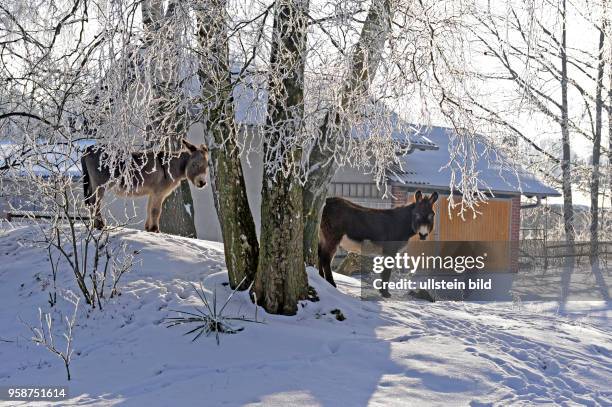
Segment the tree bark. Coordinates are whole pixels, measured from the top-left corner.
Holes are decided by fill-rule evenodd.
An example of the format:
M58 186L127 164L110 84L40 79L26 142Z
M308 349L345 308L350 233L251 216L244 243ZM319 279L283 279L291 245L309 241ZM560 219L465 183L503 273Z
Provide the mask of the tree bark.
M295 167L301 160L301 146L283 143L283 138L302 130L304 86L304 67L306 47L308 0L281 0L276 3L273 27L270 66L268 119L264 136L264 168L262 194L260 248L258 268L253 288L254 298L268 313L291 315L297 313L298 301L307 298L308 282L303 259L303 219L302 190ZM279 166L288 169L288 173L281 172Z
M160 219L160 232L187 237L196 238L197 234L195 224L195 213L191 191L188 180L183 180L180 184L167 198L164 202ZM181 139L185 137L187 131L184 124L184 114L180 112L175 112L176 116L171 124L172 127L168 133L176 135L172 141L172 145L167 147L170 152L181 151ZM159 122L153 117L153 128L166 128L157 124ZM163 101L159 108L161 118L161 112L165 111Z
M321 213L327 195L328 187L336 171L336 167L332 158L333 152L331 148L326 148L327 144L335 137L329 133L327 123L330 115L327 114L323 125L321 128L322 139L313 148L309 156L309 164L320 165L317 169L311 172L304 187L303 192L304 227L303 240L303 253L305 264L312 266L318 266L318 236Z
M310 173L303 193L304 217L304 232L303 243L304 261L309 265L317 265L318 232L321 213L327 195L328 187L336 171L336 167L333 158L333 148L327 146L338 136L338 132L344 131L338 114L333 111L327 114L320 130L322 137L311 151L309 158L310 165L317 168ZM391 0L375 0L371 6L361 31L359 39L352 57L349 75L341 100L342 105L340 110L344 111L352 109L353 102L362 103L367 94L380 62L385 43L391 30L391 22L394 10ZM330 126L329 120L334 120L334 125Z
M210 153L210 176L214 202L222 232L226 264L228 271L230 288L244 290L250 286L257 268L259 250L255 225L249 205L243 172L236 140L238 132L235 117L232 94L228 41L226 29L224 1L202 1L197 13L198 23L198 36L200 48L200 78L204 100L210 101L206 108L208 112L205 118L205 122Z
M162 212L160 219L160 231L165 233L193 238L197 238L197 234L195 226L195 216L192 196L189 184L187 180L183 180L178 188L176 188L164 202Z
M591 264L597 263L598 258L599 204L600 163L601 147L602 126L603 104L602 93L605 62L604 57L604 46L606 22L604 21L599 31L598 60L597 72L596 95L595 94L596 101L595 130L593 146L592 159L591 188L591 206L590 211L591 215L590 236L590 240L591 246L590 250L591 256L590 255Z
M608 152L607 156L608 160L607 162L608 168L607 188L610 195L610 207L612 211L612 64L608 64L608 96L607 94L608 104L607 114L608 122ZM608 39L608 42L610 49L608 50L610 58L612 58L612 39ZM612 20L609 15L606 22L609 29L612 25ZM605 5L609 4L607 0L604 4Z
M610 207L612 211L612 109L608 109L608 139L609 143L608 154L608 189L610 196ZM608 90L608 105L612 107L612 66L609 65L608 68L609 81ZM612 41L610 41L611 47L610 53L612 56ZM612 24L610 21L609 24Z
M561 95L562 99L561 114L562 150L562 158L561 162L562 176L562 188L564 201L563 210L565 235L567 243L573 243L575 233L573 225L572 181L571 177L572 173L571 168L571 152L569 128L568 86L567 55L567 34L566 30L567 16L566 0L563 0L561 13L562 25L561 64Z

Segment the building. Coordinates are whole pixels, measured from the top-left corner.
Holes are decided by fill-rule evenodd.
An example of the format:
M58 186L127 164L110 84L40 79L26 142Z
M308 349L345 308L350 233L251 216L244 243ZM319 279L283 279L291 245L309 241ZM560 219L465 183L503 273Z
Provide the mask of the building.
M524 171L516 171L501 166L499 161L487 160L484 143L475 143L476 155L481 158L476 163L480 190L487 191L488 201L479 206L476 218L470 211L463 219L456 213L448 213L449 186L451 182L451 169L447 167L450 158L449 133L453 130L441 127L423 128L424 134L420 135L438 148L425 150L416 150L403 158L403 170L389 176L389 185L391 189L391 196L386 204L390 206L402 205L411 200L414 192L420 190L425 193L439 192L440 198L436 204L436 223L432 239L444 241L463 240L514 241L519 239L521 196L541 199L550 196L561 196L558 192L542 183L534 175ZM330 191L333 196L342 196L359 201L359 197L352 192L343 174L338 174Z

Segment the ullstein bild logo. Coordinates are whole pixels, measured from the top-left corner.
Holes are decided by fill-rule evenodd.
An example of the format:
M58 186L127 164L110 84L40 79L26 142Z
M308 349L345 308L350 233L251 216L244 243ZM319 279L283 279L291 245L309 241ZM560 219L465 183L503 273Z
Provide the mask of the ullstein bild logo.
M463 290L467 289L474 290L488 290L492 288L492 282L491 278L471 278L466 281L460 281L456 278L450 281L448 280L438 280L434 278L429 278L423 281L416 281L402 277L399 281L393 281L387 282L380 278L374 280L372 284L373 288L379 290L383 289L390 290Z

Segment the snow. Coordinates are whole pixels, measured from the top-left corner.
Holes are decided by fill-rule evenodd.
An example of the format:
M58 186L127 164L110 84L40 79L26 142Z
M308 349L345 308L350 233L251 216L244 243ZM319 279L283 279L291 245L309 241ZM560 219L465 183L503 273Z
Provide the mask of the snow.
M95 141L90 139L84 139L80 140L76 140L69 145L57 144L50 142L42 142L35 145L35 151L26 156L30 158L27 161L30 165L29 169L22 169L18 172L23 175L30 174L45 177L53 173L60 173L76 178L80 177L82 173L80 162L80 158L82 151L89 146L95 144ZM0 142L0 166L4 164L13 154L17 154L22 150L28 150L30 146L25 143L16 143L5 141ZM48 168L53 167L53 172Z
M390 137L402 144L409 144L414 148L422 151L429 150L437 150L438 146L421 131L425 126L407 123L394 111L381 101L374 101L372 110L369 114L371 118L360 125L351 129L351 135L356 138L366 138L387 129ZM250 75L235 85L233 95L236 122L246 125L265 125L266 119L268 93L265 85L266 81L257 75ZM199 96L199 82L194 81L189 85L193 88L189 92ZM388 116L389 120L383 120L383 118ZM238 73L239 67L235 72Z
M403 167L410 170L389 177L391 181L417 188L448 190L452 176L452 170L449 164L450 152L456 150L452 144L450 134L454 131L448 128L432 126L434 127L417 129L416 135L424 133L430 141L440 148L432 151L416 151L403 157ZM509 161L497 150L487 153L485 143L477 138L475 144L477 158L473 164L478 175L478 188L483 191L490 190L495 193L502 194L506 193L515 194L519 192L528 196L560 196L559 192L543 183L532 174L519 167L515 168L511 166L501 167L500 163ZM466 160L458 155L457 162L452 166L459 167L466 164ZM456 173L459 178L454 185L460 185L462 171Z
M257 318L265 323L235 323L245 330L234 335L223 335L218 347L213 337L203 337L192 343L184 328L165 328L164 318L175 315L171 310L190 310L199 303L190 283L202 282L209 295L214 289L221 302L230 295L221 244L133 230L118 231L114 237L140 251L137 267L123 278L121 296L106 302L104 311L80 309L74 335L75 356L71 367L73 380L67 383L61 360L29 341L30 333L20 320L36 324L39 307L49 313L47 284L50 272L44 250L21 244L34 229L26 224L0 227L0 385L69 385L70 405L90 404L139 406L198 405L445 405L529 405L535 403L601 405L612 404L612 335L610 331L610 303L578 302L560 314L555 303L510 303L482 304L451 302L360 301L358 279L335 274L338 290L326 283L313 268L308 270L310 283L322 299L318 302L303 302L296 317L267 315L259 308ZM255 308L246 293L237 293L228 306L228 315L255 318ZM63 267L58 278L60 287L74 287L69 270ZM53 314L72 312L68 302L60 300ZM339 322L330 311L339 308L347 319Z

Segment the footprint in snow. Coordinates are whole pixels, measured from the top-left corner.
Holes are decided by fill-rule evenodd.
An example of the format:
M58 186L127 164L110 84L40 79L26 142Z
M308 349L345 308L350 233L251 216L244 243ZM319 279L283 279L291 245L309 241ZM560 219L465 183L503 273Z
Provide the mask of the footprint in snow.
M414 333L412 334L402 335L398 337L392 339L391 342L405 342L410 340L413 339L419 338L424 336L424 333Z
M340 342L331 342L327 344L328 350L329 348L330 353L335 354L339 351L340 347Z

